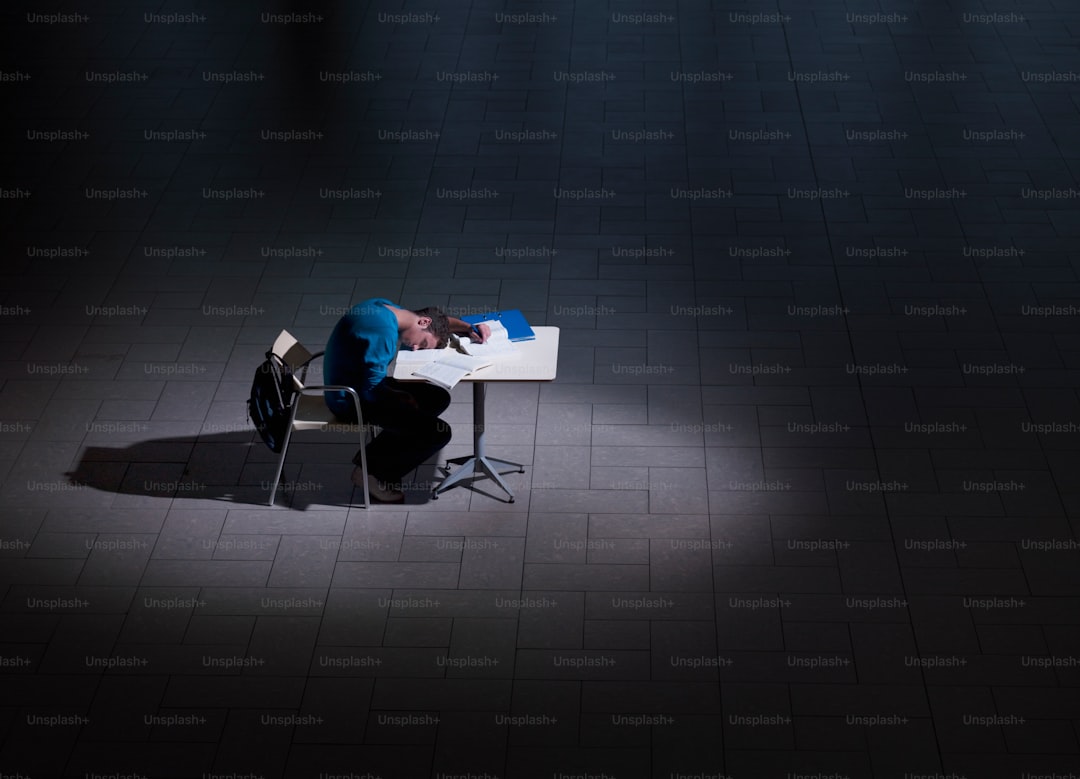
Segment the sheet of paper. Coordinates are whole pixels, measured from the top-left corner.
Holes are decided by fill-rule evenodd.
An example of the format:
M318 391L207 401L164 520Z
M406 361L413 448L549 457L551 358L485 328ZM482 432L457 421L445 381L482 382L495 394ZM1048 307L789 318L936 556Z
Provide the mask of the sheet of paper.
M455 351L450 347L442 349L433 349L401 350L396 353L396 358L397 362L403 365L419 365L432 362L446 355Z

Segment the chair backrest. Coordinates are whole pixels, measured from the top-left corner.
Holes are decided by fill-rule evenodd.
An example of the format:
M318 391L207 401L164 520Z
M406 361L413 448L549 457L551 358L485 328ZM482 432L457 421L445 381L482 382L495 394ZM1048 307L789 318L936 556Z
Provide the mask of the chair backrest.
M286 363L293 368L306 364L314 354L304 347L288 330L282 330L276 339L271 350Z

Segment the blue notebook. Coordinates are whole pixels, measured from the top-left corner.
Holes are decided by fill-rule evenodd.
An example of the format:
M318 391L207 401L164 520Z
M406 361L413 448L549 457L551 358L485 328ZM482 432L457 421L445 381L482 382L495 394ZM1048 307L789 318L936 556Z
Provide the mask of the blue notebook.
M500 321L507 330L509 340L515 342L531 340L535 340L535 334L520 310L514 309L485 314L462 316L462 320L472 325L483 321L494 320Z

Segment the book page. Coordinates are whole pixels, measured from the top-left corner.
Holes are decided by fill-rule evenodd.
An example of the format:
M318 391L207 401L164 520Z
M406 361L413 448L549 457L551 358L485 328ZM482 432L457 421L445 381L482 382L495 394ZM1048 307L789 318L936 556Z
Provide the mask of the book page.
M439 361L421 366L411 375L423 378L448 390L452 388L470 371L466 368L456 367Z
M491 360L482 356L473 356L452 351L444 355L441 355L435 364L447 365L469 372L475 371L488 366L492 364Z
M508 333L504 325L496 320L490 320L477 324L486 324L490 329L490 335L485 343L477 343L465 336L460 339L461 348L468 354L478 356L503 359L509 357L519 356L519 350L509 339Z

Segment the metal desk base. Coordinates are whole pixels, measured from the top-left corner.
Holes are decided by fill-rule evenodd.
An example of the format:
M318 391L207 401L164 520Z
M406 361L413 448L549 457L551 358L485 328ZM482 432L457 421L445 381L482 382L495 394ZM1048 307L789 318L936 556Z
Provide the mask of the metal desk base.
M469 477L480 473L485 474L495 481L509 497L508 502L514 502L514 494L501 478L498 468L512 468L523 474L525 465L487 456L485 452L484 439L484 410L486 390L486 382L476 381L473 385L473 410L474 424L473 437L474 453L469 456L448 459L447 463L460 466L457 470L447 476L432 492L432 499L437 499L439 494Z

